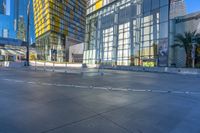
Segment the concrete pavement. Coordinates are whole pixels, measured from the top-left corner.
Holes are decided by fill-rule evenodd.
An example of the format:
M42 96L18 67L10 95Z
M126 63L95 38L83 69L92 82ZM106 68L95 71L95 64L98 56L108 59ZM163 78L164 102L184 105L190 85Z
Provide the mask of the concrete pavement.
M86 133L200 133L199 121L200 117L200 89L199 85L200 77L193 75L160 74L156 73L150 73L107 71L103 76L93 73L86 73L82 75L78 73L74 74L56 73L38 71L36 72L32 71L18 70L0 69L0 133Z

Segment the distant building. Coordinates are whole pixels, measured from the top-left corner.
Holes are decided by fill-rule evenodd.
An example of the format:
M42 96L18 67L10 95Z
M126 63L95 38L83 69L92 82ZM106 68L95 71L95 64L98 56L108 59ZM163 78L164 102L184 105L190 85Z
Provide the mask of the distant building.
M25 34L27 33L22 33L22 29L26 28L27 22L27 8L28 0L0 0L0 37L6 38L17 39L24 41L25 41L24 35L20 35L19 37L19 33L21 34ZM33 19L31 19L31 21L30 32L32 40L34 40L34 30ZM33 17L33 9L31 5L31 17Z
M14 17L13 13L14 15L14 10L9 10L10 7L12 9L14 9L14 4L7 1L11 1L9 0L0 0L0 37L7 38L11 38L16 39L16 32L14 30ZM9 8L5 8L8 7L9 7ZM11 2L13 2L12 0Z
M172 27L174 27L173 30L173 31L170 32L173 33L173 36L177 36L175 35L180 34L184 35L185 32L192 32L197 31L195 32L200 34L200 12L194 12L196 13L186 14L188 15L178 17L173 20L172 21L172 25L173 23ZM185 51L184 48L176 47L173 52L173 60L174 64L178 67L185 67L186 57ZM200 56L198 60L195 61L198 61L200 64Z
M186 7L185 0L171 0L170 11L170 18L174 18L180 16L186 15Z
M56 61L60 62L67 61L69 58L69 46L72 45L80 43L84 41L85 27L86 2L85 0L50 0L45 0L45 2L40 0L33 0L34 6L34 17L35 29L36 41L36 45L41 54L37 56L39 57L39 59L51 61Z

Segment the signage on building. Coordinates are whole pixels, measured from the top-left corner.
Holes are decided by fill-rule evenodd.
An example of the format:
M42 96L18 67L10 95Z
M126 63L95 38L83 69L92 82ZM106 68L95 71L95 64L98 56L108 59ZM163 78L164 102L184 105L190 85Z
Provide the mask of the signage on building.
M160 43L158 47L158 51L159 53L158 52L159 58L158 62L159 66L163 66L163 67L168 65L168 39L167 38L165 39L160 40Z

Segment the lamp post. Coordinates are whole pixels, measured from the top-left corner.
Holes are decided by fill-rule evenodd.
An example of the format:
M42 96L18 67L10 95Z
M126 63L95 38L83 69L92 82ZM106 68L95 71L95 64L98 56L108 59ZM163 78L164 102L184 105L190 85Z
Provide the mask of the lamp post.
M29 1L27 7L27 39L26 50L27 48L26 55L26 66L29 66L29 32L30 28L29 30L30 26L29 28L30 24L30 0Z

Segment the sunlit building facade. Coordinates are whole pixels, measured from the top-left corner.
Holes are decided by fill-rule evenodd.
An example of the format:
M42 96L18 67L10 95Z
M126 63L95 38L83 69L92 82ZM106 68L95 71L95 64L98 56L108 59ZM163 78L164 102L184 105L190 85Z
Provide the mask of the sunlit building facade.
M38 58L42 60L55 61L61 62L69 60L68 59L68 50L70 45L77 44L81 42L84 42L85 24L86 6L86 1L84 0L35 0L33 1L34 5L34 21L35 25L36 45L39 52L39 56Z
M128 66L166 66L170 63L169 58L169 18L170 14L169 12L170 4L170 0L90 0L88 9L87 7L86 32L84 52L84 63L89 64L121 65Z
M170 9L170 18L172 19L179 16L183 16L186 15L186 7L185 0L171 0Z

